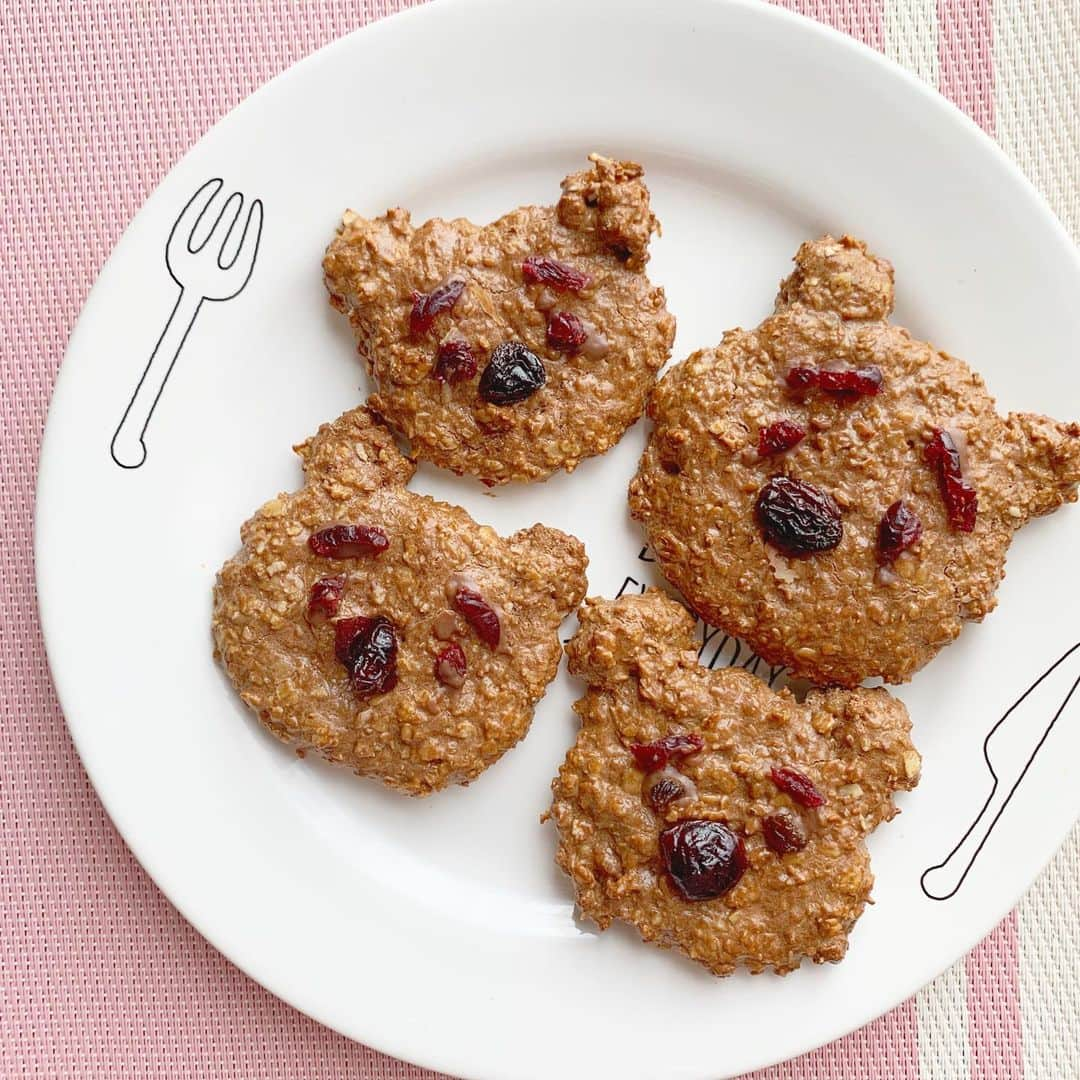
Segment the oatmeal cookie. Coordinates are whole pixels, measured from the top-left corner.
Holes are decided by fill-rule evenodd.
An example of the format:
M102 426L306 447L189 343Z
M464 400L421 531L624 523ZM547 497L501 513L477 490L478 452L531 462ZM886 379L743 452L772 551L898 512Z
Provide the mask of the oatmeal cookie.
M590 688L575 705L582 727L553 784L552 816L558 829L557 863L573 880L581 913L605 930L615 918L632 924L646 941L677 949L721 976L736 970L791 972L805 956L817 962L839 961L846 953L848 936L870 896L873 879L864 837L897 813L892 794L915 787L922 763L909 738L910 723L904 706L882 689L811 690L801 705L787 689L776 693L743 669L708 670L697 662L693 617L677 603L654 589L615 600L588 599L579 613L581 628L568 646L570 672L586 679Z
M703 619L744 640L763 657L817 683L853 686L872 676L903 683L960 633L965 620L980 620L993 608L1011 537L1027 521L1076 498L1080 469L1080 426L1022 412L1000 417L981 377L962 362L887 321L893 305L893 268L852 237L827 237L800 247L794 273L782 283L774 313L753 330L732 329L718 347L696 352L663 377L647 406L655 427L630 490L631 514L643 524L663 571Z
M675 328L661 288L652 286L644 273L650 236L658 227L639 165L592 155L590 169L566 177L557 207L524 206L483 227L464 220L432 219L414 228L407 210L398 208L371 220L348 210L323 262L331 303L350 318L362 357L378 389L368 404L410 440L413 454L456 472L472 474L489 484L542 479L561 468L571 472L583 458L606 452L641 414L657 372L669 357Z
M453 783L468 783L526 735L535 705L556 672L560 657L559 624L584 596L586 556L578 539L539 524L504 539L461 509L406 490L415 467L397 449L389 432L363 407L347 413L296 448L307 476L303 489L271 499L241 528L242 550L221 569L214 592L213 631L216 652L244 701L274 735L408 794L424 795Z

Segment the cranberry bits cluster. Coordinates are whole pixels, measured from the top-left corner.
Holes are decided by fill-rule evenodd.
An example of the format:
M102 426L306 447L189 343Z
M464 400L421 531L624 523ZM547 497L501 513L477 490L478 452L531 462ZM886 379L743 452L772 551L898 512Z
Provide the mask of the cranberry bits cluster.
M490 484L538 480L610 448L641 414L657 373L669 357L676 327L662 291L645 276L650 236L658 228L639 165L592 156L590 169L566 177L557 206L519 208L482 228L464 220L432 219L415 228L407 211L398 208L372 220L347 212L323 262L330 302L350 319L360 355L377 387L368 404L409 440L412 454L455 472L473 475Z
M241 529L242 550L218 574L212 622L216 651L241 697L275 736L413 796L472 781L523 737L560 660L559 624L585 597L585 550L576 538L539 524L504 539L460 509L408 490L417 457L491 485L542 480L612 446L646 409L654 427L630 491L630 511L643 525L664 574L699 616L824 689L775 692L743 670L708 671L697 662L692 615L664 593L585 602L568 649L570 672L586 680L579 733L553 785L558 863L573 881L581 911L603 929L617 918L721 974L839 960L873 886L864 837L895 814L893 794L916 786L921 768L905 708L884 690L859 687L871 675L901 683L992 606L1013 531L1075 496L1080 473L1080 426L1025 413L999 417L981 379L964 364L891 324L893 268L849 236L803 244L769 319L681 362L656 384L674 341L675 320L644 271L656 222L640 165L591 156L589 168L566 178L556 207L522 207L485 226L434 218L415 228L402 208L370 220L348 211L322 265L332 305L347 316L376 392L298 447L305 486L269 500Z
M731 330L717 347L696 352L662 378L648 404L653 431L630 490L630 511L643 525L665 575L703 619L744 640L764 658L820 685L856 686L869 677L904 683L957 635L967 620L979 620L992 610L1013 533L1027 522L1075 499L1080 472L1080 426L1024 412L1000 417L982 379L970 367L887 321L893 305L893 269L856 239L826 237L799 248L793 274L782 283L774 312L754 330Z

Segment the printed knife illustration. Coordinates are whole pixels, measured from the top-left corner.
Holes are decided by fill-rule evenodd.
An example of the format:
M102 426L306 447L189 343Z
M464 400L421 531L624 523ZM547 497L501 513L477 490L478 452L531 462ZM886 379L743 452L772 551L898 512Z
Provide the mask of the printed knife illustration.
M115 463L125 469L139 468L147 458L146 434L152 415L175 363L204 301L221 302L234 298L244 289L253 271L262 231L263 211L259 198L250 203L241 234L231 258L225 259L245 202L242 192L233 192L221 205L216 218L196 247L196 236L223 186L223 179L217 178L205 182L190 198L173 225L166 244L165 257L167 270L180 289L174 307L143 371L110 444L110 453Z
M1075 709L1080 706L1080 645L1079 641L1045 671L1009 708L989 732L983 744L983 755L993 781L989 796L965 834L942 862L927 869L920 878L923 891L930 899L947 900L958 891L1012 797L1058 720L1072 701Z

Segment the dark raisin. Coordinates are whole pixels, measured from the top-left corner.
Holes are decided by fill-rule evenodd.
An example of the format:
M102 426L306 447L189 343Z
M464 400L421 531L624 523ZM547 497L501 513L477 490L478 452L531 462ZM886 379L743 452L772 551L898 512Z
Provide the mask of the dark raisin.
M500 646L501 628L498 613L481 595L467 588L460 588L454 596L454 607L468 622L482 642L494 651Z
M344 576L324 577L315 582L310 591L307 613L310 621L324 621L336 615L343 595L346 580Z
M552 316L547 328L547 341L550 347L558 351L567 352L573 352L579 349L586 341L588 333L581 319L577 316L568 312L558 312Z
M921 521L913 510L903 501L896 501L887 510L879 523L877 543L878 547L877 559L880 565L892 564L900 554L918 542L922 534Z
M460 645L453 642L444 647L437 656L435 662L435 675L439 682L453 688L459 688L463 685L467 668L466 656Z
M500 406L514 404L525 400L546 384L546 370L541 360L521 343L503 343L495 348L479 382L479 396L483 401Z
M337 620L334 625L335 633L335 656L342 664L348 664L349 648L354 638L359 634L369 628L373 620L364 616L353 616Z
M652 809L659 813L666 809L670 804L686 795L686 788L675 776L661 776L648 787L647 794L647 800Z
M809 777L795 769L787 766L773 767L770 774L772 780L779 789L787 794L800 805L807 808L814 808L824 805L826 801Z
M384 616L380 615L371 618L359 616L342 619L335 624L335 655L348 671L353 692L359 697L365 698L391 690L397 683L397 634L393 623Z
M410 314L410 331L413 336L417 337L427 332L431 327L439 314L453 309L465 289L465 281L457 279L445 282L426 294L416 291L412 292L412 306Z
M843 536L843 528L839 507L829 494L807 482L783 476L774 476L761 489L755 502L755 517L767 541L786 555L800 557L832 550L838 546Z
M690 818L663 830L659 837L661 857L676 889L687 900L706 900L719 896L733 888L741 878L748 864L743 841L723 822Z
M315 555L322 557L340 559L379 555L389 547L388 535L378 526L343 524L329 527L312 534L308 541L309 547Z
M461 339L454 339L443 343L438 347L436 361L432 371L432 377L438 381L454 384L470 379L475 375L478 367L476 357L469 343Z
M671 735L646 744L632 743L628 746L638 768L647 773L658 771L672 760L679 760L701 750L704 744L702 736L693 734Z
M762 830L765 841L770 850L781 855L800 851L806 847L808 840L804 824L798 816L786 809L782 809L775 814L765 817L762 822Z
M758 449L759 456L766 457L787 451L799 443L805 436L806 432L802 427L793 421L786 419L779 419L760 429Z
M977 513L977 494L974 488L963 478L959 452L951 435L942 429L935 427L924 451L925 461L937 470L940 490L946 509L950 527L958 531L969 532L974 530Z
M590 276L567 264L542 256L530 256L524 260L522 267L523 280L530 284L542 284L557 292L577 292L586 288L591 282Z

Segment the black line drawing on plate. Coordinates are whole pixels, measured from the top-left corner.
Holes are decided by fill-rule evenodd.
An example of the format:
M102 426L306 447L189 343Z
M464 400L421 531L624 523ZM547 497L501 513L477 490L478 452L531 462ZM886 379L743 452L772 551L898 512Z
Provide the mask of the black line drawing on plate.
M1034 681L1007 710L990 730L983 743L983 756L993 781L990 793L981 809L960 840L943 861L925 870L920 879L922 890L929 899L943 901L952 898L961 886L1039 751L1080 685L1080 641L1069 649ZM999 764L996 769L992 758L997 756ZM1076 660L1071 664L1065 664L1075 654ZM1005 723L1015 716L1010 725Z
M109 446L113 462L125 469L137 469L147 460L146 432L160 396L204 301L221 302L234 298L244 289L253 272L263 225L262 201L256 198L250 205L239 240L229 245L244 205L244 195L237 191L228 196L197 246L193 246L195 237L224 183L220 177L205 182L190 198L173 225L165 246L165 262L169 273L180 289L177 299L131 397ZM230 246L234 249L231 258L224 260Z

